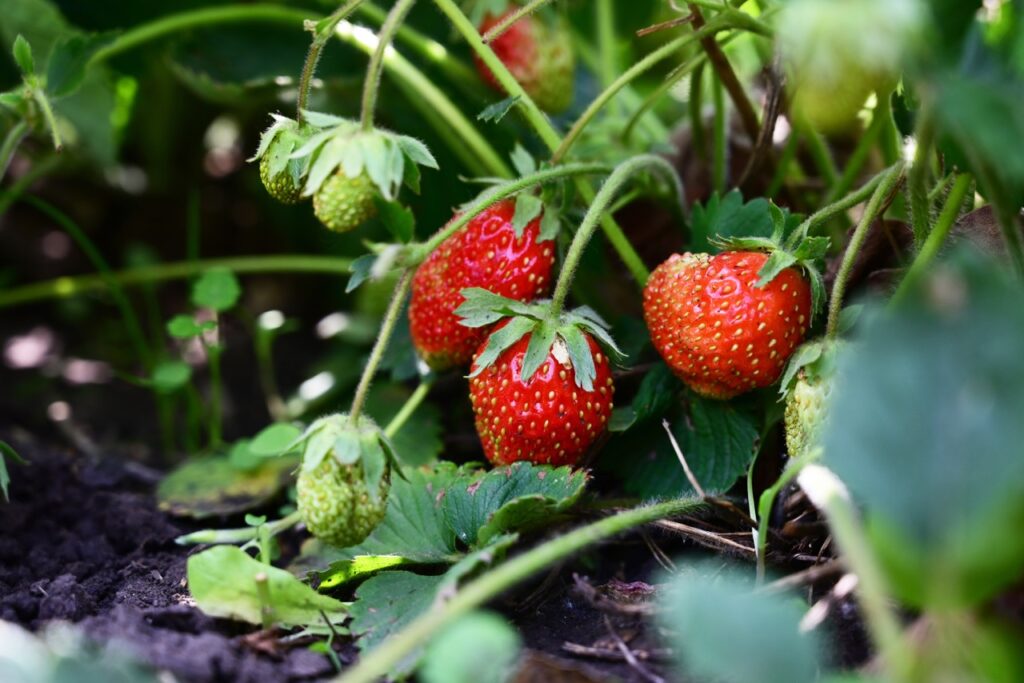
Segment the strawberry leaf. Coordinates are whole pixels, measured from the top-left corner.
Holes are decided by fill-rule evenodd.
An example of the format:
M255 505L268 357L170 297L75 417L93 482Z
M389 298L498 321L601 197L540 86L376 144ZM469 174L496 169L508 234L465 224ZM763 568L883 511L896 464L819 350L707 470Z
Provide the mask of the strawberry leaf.
M21 72L26 77L34 75L35 71L35 63L31 47L26 39L20 33L15 39L13 45L13 57Z
M350 293L371 277L374 265L378 258L378 254L365 254L352 261L350 268L351 275L346 285L345 293Z
M303 110L303 118L305 122L314 127L328 129L348 124L354 127L356 123L335 115L309 110Z
M539 216L544 208L542 200L537 196L527 193L521 193L516 196L515 203L515 209L512 220L512 226L517 239L521 238L527 225Z
M515 105L520 100L520 96L514 96L496 102L489 105L478 114L476 118L482 121L492 123L497 123L501 121Z
M485 347L475 361L475 368L469 377L474 377L496 361L501 354L538 325L537 321L523 317L516 317L511 319L509 323L489 336Z
M517 173L521 176L526 176L534 173L537 169L537 165L535 160L532 155L523 148L518 142L510 155L510 159Z

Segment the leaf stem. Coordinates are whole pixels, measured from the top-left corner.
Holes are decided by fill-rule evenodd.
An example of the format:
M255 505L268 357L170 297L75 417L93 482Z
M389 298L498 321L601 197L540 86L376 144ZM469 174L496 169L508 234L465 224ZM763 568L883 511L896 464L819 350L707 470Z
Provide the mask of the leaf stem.
M590 545L639 526L665 518L691 512L704 504L695 498L683 498L627 510L581 527L543 543L509 560L466 585L448 601L437 605L411 622L364 656L356 665L335 679L335 683L371 683L384 676L399 662L452 621L547 567Z
M0 179L3 178L10 163L21 141L27 133L28 126L27 122L23 120L19 120L8 132L4 139L2 146L0 146Z
M973 183L971 174L964 173L957 176L935 225L927 237L891 299L889 305L896 306L919 280L938 254L948 234L960 212L960 208Z
M907 182L909 190L911 210L911 219L915 245L920 248L928 235L930 228L930 208L927 185L929 172L929 162L934 132L934 125L929 111L925 108L919 119L915 136L917 144L912 164L907 175Z
M349 422L353 427L357 425L359 416L364 406L367 395L374 376L388 344L404 305L406 296L410 288L412 273L412 269L406 269L402 274L393 291L392 296L376 340L358 383L349 413Z
M795 249L801 240L808 235L811 230L822 223L839 214L846 211L868 199L880 183L886 176L890 169L886 169L872 178L859 189L822 208L804 220L793 232L787 242L787 249Z
M400 431L407 421L427 396L432 385L432 381L421 381L415 390L406 400L399 412L395 414L383 430L384 435L390 439L394 438L396 434Z
M758 584L763 583L766 572L766 562L767 540L771 516L771 510L779 493L798 475L805 465L818 459L818 451L811 450L810 452L791 460L775 483L763 492L758 500L757 507L757 518L758 524L756 536L756 580Z
M374 120L374 114L383 67L383 60L386 52L389 48L396 31L401 25L410 10L415 0L397 0L378 32L376 47L370 58L364 83L360 118L362 131L367 132L373 130Z
M55 151L59 153L63 148L63 144L59 129L58 123L47 95L39 88L33 87L32 92L33 98L40 108L51 134L52 143Z
M211 268L226 268L236 273L257 273L280 272L342 274L350 273L351 259L313 255L277 255L273 256L248 256L157 264L117 271L103 270L98 274L58 278L53 280L30 284L0 292L0 309L50 299L61 299L104 290L118 291L122 286L189 278Z
M257 538L257 527L249 527L230 529L206 529L190 533L176 538L175 543L180 545L201 544L234 544L247 542ZM264 525L270 536L276 535L294 526L302 521L301 515L297 509L285 517L268 523Z
M494 187L482 194L453 220L435 234L418 248L415 254L410 260L410 265L416 265L423 260L445 240L490 206L500 200L515 194L526 188L562 178L584 175L603 174L612 170L607 164L595 163L574 163L541 170Z
M314 74L323 49L333 34L335 28L339 22L349 15L361 4L363 0L349 0L337 8L330 16L314 25L314 36L307 54L300 77L298 89L296 121L302 123L303 113L307 108L307 104Z
M905 164L899 162L887 171L872 195L844 253L831 293L826 331L826 338L833 339L838 335L840 314L847 282L854 263L872 224L879 215L884 203L904 178Z
M508 30L511 26L524 17L533 13L545 5L550 3L553 0L532 0L506 16L488 30L482 37L482 41L487 44L492 42ZM599 0L603 2L606 0Z
M597 227L600 219L615 198L615 193L645 165L661 171L671 180L679 202L683 201L683 193L681 183L673 167L661 157L653 155L641 155L620 163L606 180L591 203L589 208L575 235L562 264L559 276L549 308L551 319L557 319L563 310L566 299L584 250Z

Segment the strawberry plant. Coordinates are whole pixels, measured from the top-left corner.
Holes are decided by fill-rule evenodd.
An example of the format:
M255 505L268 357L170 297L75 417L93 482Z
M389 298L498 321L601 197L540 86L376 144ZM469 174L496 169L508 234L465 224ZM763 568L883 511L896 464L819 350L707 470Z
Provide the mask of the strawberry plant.
M10 0L0 19L0 123L0 494L0 670L25 679L428 681L584 680L833 681L1022 681L1023 474L1019 415L1024 408L1024 213L1024 5L1017 0L775 0L670 2L447 0L153 4ZM92 657L123 641L134 660Z

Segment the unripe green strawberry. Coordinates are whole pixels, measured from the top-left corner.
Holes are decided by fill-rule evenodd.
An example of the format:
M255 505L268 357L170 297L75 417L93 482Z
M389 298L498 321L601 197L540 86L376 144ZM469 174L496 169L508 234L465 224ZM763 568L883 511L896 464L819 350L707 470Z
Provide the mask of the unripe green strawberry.
M377 187L364 172L350 179L340 168L322 184L313 196L314 213L327 228L337 232L349 232L376 215L377 209L374 199L378 192Z
M376 501L371 497L365 483L362 465L358 462L351 465L341 465L330 452L317 467L310 471L302 470L297 481L298 509L309 531L318 538L332 545L340 547L350 547L363 541L383 519L386 511L390 482L387 475L380 480Z
M782 390L785 395L785 409L784 418L787 449L790 457L800 457L809 453L819 444L820 436L828 414L828 402L835 384L835 357L840 346L839 342L815 340L806 344L797 350L782 382Z
M271 177L270 170L270 155L261 156L259 168L261 181L268 193L275 199L286 204L294 204L300 201L301 183L297 183L292 177L287 167L275 176Z
M561 25L550 25L535 16L529 15L516 22L490 44L496 55L539 107L547 112L557 114L567 109L572 102L574 80L575 58L570 37L567 30ZM488 67L477 56L476 63L478 71L488 85L499 91L504 90ZM501 16L486 16L478 29L484 33L517 8L512 7Z

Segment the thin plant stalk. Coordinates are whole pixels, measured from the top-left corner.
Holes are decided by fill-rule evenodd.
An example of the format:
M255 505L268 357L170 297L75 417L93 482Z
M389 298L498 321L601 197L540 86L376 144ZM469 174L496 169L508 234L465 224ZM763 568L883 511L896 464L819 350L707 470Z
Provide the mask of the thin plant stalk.
M300 75L296 107L297 111L296 120L301 123L307 104L316 68L323 50L332 35L337 24L350 14L361 4L362 0L349 0L338 7L323 23L314 24L314 36L309 49Z
M422 403L428 394L433 382L429 381L422 381L408 398L400 409L389 422L383 430L384 435L390 439L395 437L415 411Z
M391 9L377 36L377 44L371 56L364 81L360 119L362 131L369 131L373 129L374 123L374 114L383 68L383 60L386 52L389 48L396 32L403 22L411 9L415 0L398 0Z
M489 44L506 32L509 28L522 18L535 12L542 7L550 3L553 0L532 0L506 16L488 30L482 37L483 42ZM601 2L606 2L606 0L598 0Z

